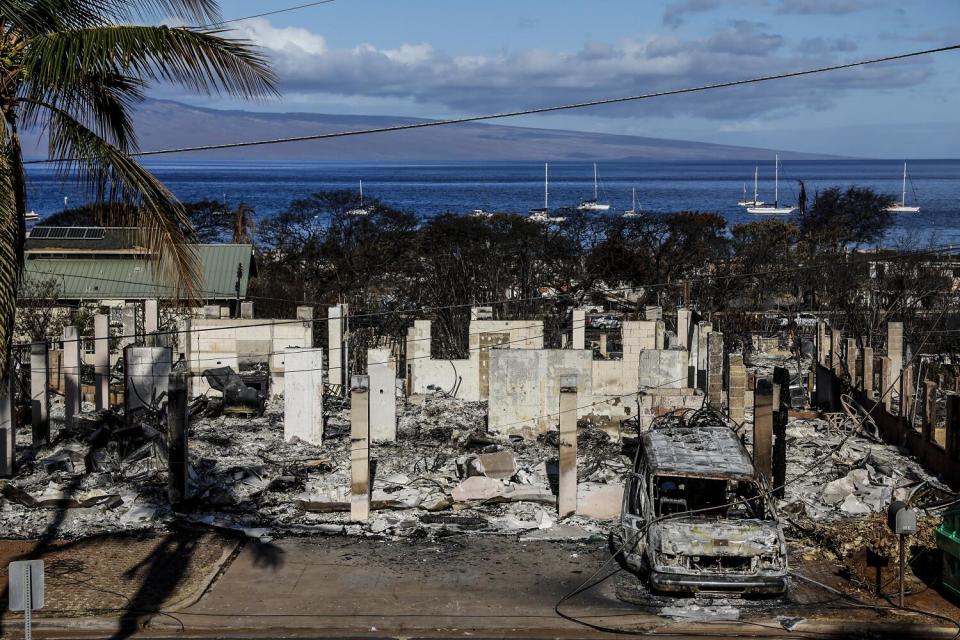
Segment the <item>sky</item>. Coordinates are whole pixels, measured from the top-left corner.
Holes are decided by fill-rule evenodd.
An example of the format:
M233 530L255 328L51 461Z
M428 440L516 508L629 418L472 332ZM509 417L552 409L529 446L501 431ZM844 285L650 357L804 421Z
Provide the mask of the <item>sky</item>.
M264 49L280 78L282 98L255 104L189 96L171 88L158 89L154 95L209 107L285 112L392 115L443 118L645 93L847 62L860 59L960 43L960 0L591 0L486 0L479 2L440 0L335 0L324 5L230 24L230 36L250 39ZM500 121L505 124L596 131L878 158L960 158L960 50L907 61L759 85ZM226 19L302 4L306 0L221 0Z

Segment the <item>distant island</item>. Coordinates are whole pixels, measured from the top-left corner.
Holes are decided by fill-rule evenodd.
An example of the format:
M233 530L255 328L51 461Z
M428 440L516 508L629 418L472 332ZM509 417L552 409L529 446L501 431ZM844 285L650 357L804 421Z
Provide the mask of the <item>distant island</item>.
M344 138L165 156L170 159L219 160L403 162L476 161L557 161L610 160L661 161L762 160L771 158L775 151L766 149L636 136L522 127L488 123L471 123L423 129ZM135 123L141 149L150 150L285 137L413 123L426 120L405 117L295 113L275 113L203 108L165 100L147 100L136 109ZM25 155L36 158L45 157L46 148L39 138L26 135L24 142ZM839 156L778 150L783 160L835 159Z

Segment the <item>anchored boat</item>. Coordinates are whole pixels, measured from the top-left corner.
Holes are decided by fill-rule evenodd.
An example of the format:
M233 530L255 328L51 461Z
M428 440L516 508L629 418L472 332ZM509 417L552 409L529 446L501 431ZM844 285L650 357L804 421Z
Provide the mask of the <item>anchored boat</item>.
M904 162L903 172L902 195L901 201L898 205L894 205L887 208L887 211L895 213L919 213L921 207L917 206L906 206L905 202L907 171L907 163Z
M779 167L780 165L778 155L775 155L775 199L773 205L749 206L746 209L748 213L758 215L788 215L793 213L797 207L783 207L779 206Z

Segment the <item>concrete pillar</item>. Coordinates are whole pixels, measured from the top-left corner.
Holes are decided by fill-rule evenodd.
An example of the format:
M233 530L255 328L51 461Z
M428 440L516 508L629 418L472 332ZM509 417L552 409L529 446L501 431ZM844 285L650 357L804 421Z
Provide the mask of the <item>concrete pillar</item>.
M817 355L818 361L822 366L829 367L829 356L830 350L827 326L826 322L822 320L817 320Z
M82 395L80 381L81 351L81 340L76 326L65 326L63 336L63 354L65 413L65 422L69 426L81 410Z
M881 401L886 411L890 414L892 405L893 383L893 379L891 361L889 357L885 356L880 358L881 362L881 386L880 391L881 397Z
M874 390L874 350L870 347L864 347L862 359L862 373L861 375L862 387L867 397L872 399Z
M677 337L679 346L684 349L690 349L691 314L691 310L682 307L677 309Z
M109 316L105 314L95 314L94 319L95 349L95 401L97 410L110 408L110 356L109 333Z
M571 348L575 350L582 350L586 348L585 341L586 317L586 309L574 309L572 313L572 341Z
M119 345L121 350L129 344L133 344L137 342L137 303L132 303L128 302L123 305L122 318L122 334L120 338Z
M602 356L605 357L608 355L608 350L607 345L608 341L608 337L606 333L601 333L599 337L599 351Z
M770 379L757 379L754 394L753 456L755 471L758 477L765 478L768 483L772 483L773 412L773 386Z
M204 318L209 319L219 319L221 316L221 310L219 305L207 305L203 307L203 314Z
M296 319L304 321L314 321L314 312L313 307L309 306L298 306L296 309ZM345 305L339 305L342 306L347 306Z
M899 374L904 365L904 359L903 322L887 322L887 356L890 358L891 366L894 376Z
M289 442L295 438L317 446L323 445L323 353L319 348L313 349L287 348L284 353L284 441Z
M901 372L899 398L900 398L898 415L909 419L913 417L912 406L914 393L913 366L904 366ZM912 422L909 426L913 427Z
M49 445L50 441L49 400L48 387L49 369L47 347L45 342L31 343L31 391L32 443L33 447Z
M254 319L254 303L251 301L245 301L240 303L240 315L241 319Z
M559 481L558 516L562 518L575 514L577 509L577 416L578 380L576 375L560 375L560 386L559 421L560 428L559 441Z
M644 316L646 320L651 321L658 321L662 320L663 313L661 306L646 306L644 310Z
M333 306L328 309L328 382L332 385L341 385L344 396L349 382L348 371L348 353L345 341L347 328L347 320L348 306L341 304Z
M369 382L368 376L353 376L351 388L351 507L350 520L356 522L367 521L369 517L371 489L370 477L369 400L368 396Z
M158 301L155 299L148 299L144 301L144 331L146 335L157 332L159 329L159 310Z
M836 328L831 328L831 368L835 375L842 377L844 370L844 364L842 356L842 346L843 340L841 331Z
M168 394L167 414L168 420L168 496L170 504L175 506L186 500L188 491L188 479L189 459L187 434L188 426L188 410L189 404L187 383L188 375L184 372L175 372L170 374L167 380Z
M724 375L724 351L723 334L719 332L711 332L707 337L706 390L709 404L719 412L722 408L722 395Z
M0 378L0 477L11 477L15 474L16 460L15 436L16 428L16 416L14 404L15 397L14 372L11 363L6 378Z
M705 392L707 391L707 375L708 343L709 335L712 331L712 325L708 322L699 322L697 325L697 340L696 365L696 382L695 386Z
M655 349L662 350L666 348L666 329L665 324L662 319L656 321L655 330Z
M855 338L847 338L846 343L846 361L847 371L850 377L851 385L855 387L858 386L858 369L857 367L858 351L857 343Z
M390 349L386 348L368 349L367 356L367 366L369 381L370 425L370 441L395 441L397 437L396 386L397 375L396 370L396 362Z
M187 373L187 390L188 398L194 397L192 392L193 370L194 368L191 356L192 352L192 321L190 317L180 319L177 323L176 344L175 361L182 361L186 363Z
M731 420L739 425L743 424L745 416L746 369L743 362L743 356L739 354L733 354L729 356L728 373L728 415Z
M937 383L933 381L926 381L924 385L924 417L922 427L923 442L934 442L934 436L937 423L938 414L937 409Z

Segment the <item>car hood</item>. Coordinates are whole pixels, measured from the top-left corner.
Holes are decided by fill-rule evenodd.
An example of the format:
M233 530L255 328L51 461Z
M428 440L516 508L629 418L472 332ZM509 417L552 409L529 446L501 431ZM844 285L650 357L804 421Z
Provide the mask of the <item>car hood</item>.
M752 519L724 520L689 519L673 519L655 524L651 527L648 538L652 547L661 553L673 555L746 556L754 556L780 552L782 548L782 535L780 526L775 522Z

